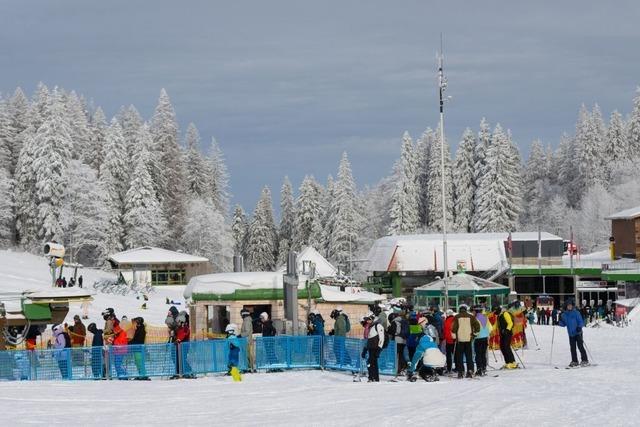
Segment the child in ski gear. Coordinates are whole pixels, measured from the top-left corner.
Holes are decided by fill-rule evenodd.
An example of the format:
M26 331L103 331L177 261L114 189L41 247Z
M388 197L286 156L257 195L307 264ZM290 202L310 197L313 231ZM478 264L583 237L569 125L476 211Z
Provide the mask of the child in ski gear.
M478 321L475 317L468 313L468 307L463 303L459 308L459 312L455 317L452 326L452 335L456 340L456 348L455 352L456 364L458 368L458 378L462 378L464 374L463 354L466 360L467 366L467 371L466 376L469 378L473 377L474 371L474 366L472 348L471 344L474 338L480 331L480 325Z
M310 312L313 316L311 322L312 331L310 335L318 335L323 336L325 335L324 330L324 319L320 313L317 309Z
M368 332L367 344L368 360L367 366L368 368L368 378L369 382L379 382L379 376L378 359L384 345L385 337L385 333L382 324L374 321L374 315L370 314L366 320L371 326Z
M505 361L504 369L515 369L517 366L511 347L511 343L513 324L512 316L506 308L502 307L495 307L494 312L498 319L493 327L498 329L500 336L500 350Z
M473 343L474 347L475 359L477 367L476 376L486 376L488 339L491 331L492 326L487 317L483 312L481 306L477 305L474 308L475 317L480 325L480 331L476 336Z
M68 348L71 347L70 339L64 331L64 327L59 324L52 328L55 341L54 343L55 353L54 353L61 375L63 379L71 379L71 370L69 364L69 352Z
M238 366L239 366L240 344L238 337L237 338L236 333L237 325L229 323L225 328L225 333L227 334L227 338L229 347L229 351L228 364L229 374L233 376L236 381L239 375Z
M582 330L584 323L582 316L575 308L573 304L573 301L569 300L566 305L566 309L562 314L558 323L560 327L566 327L569 336L571 356L572 360L569 367L578 367L578 363L576 347L579 349L581 357L581 361L580 365L585 366L589 365L587 354L585 350L584 345Z
M452 334L452 328L455 318L453 310L448 309L446 313L446 318L444 322L443 330L445 343L445 351L446 357L447 373L452 372L453 360L454 359L455 339ZM458 369L457 364L456 366L456 372Z

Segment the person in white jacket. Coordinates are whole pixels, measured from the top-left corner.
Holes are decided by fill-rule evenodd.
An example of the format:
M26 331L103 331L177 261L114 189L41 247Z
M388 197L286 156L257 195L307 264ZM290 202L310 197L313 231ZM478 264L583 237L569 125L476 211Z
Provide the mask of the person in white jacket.
M368 363L367 365L368 369L368 382L379 382L379 376L378 359L384 345L385 337L384 327L379 323L374 321L374 314L367 315L366 321L371 324L367 341Z

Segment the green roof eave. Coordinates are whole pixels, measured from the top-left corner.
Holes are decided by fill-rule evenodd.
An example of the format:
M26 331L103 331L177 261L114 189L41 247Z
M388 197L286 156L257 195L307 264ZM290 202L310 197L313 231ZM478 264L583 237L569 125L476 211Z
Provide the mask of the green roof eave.
M602 269L598 267L575 267L572 269L566 266L542 266L539 270L536 266L527 267L514 266L511 270L512 274L516 276L539 276L543 275L548 276L567 276L571 275L588 276L601 276Z
M284 300L284 290L281 288L278 289L270 288L264 289L240 289L236 290L232 293L227 294L205 293L193 293L191 297L193 301L230 301L253 300ZM320 286L314 282L309 284L310 290L310 298L314 299L321 298ZM308 297L307 288L298 288L298 299L304 299Z
M508 295L510 291L508 287L503 288L486 289L474 290L454 290L450 289L447 293L451 296L468 295ZM415 296L442 296L444 293L444 289L415 289Z
M640 271L636 270L611 270L607 271L602 271L602 279L610 281L640 281Z

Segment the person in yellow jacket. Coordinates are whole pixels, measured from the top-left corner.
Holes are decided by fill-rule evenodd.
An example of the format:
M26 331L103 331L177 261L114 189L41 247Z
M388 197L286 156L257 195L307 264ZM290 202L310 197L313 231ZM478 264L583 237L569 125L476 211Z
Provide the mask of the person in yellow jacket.
M514 325L512 316L506 308L497 306L493 310L497 317L497 320L493 327L499 331L500 337L500 350L506 363L503 368L508 369L513 369L517 368L513 352L511 348L511 340L513 333L513 327Z

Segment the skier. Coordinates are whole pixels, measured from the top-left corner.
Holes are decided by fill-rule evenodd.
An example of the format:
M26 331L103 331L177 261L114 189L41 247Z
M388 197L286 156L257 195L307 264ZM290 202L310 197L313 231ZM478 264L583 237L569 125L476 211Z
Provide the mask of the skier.
M575 308L572 299L566 302L566 308L560 317L559 326L566 327L569 337L571 356L572 360L569 366L571 368L581 366L588 366L589 364L588 358L584 346L582 330L584 323L582 316ZM578 347L581 357L581 363L578 365L576 346Z
M165 320L165 323L168 328L169 332L169 338L168 342L171 343L175 342L176 338L175 336L178 326L176 319L179 313L175 306L171 306Z
M487 317L483 312L482 307L477 304L474 308L475 316L480 325L480 330L474 340L474 347L475 359L477 367L476 376L486 376L488 339L491 331L492 326Z
M440 381L435 370L441 368L445 365L446 360L439 349L433 338L424 331L419 338L415 353L409 366L407 378L413 383L417 378L415 372L427 382Z
M135 346L132 351L139 376L135 379L140 380L149 380L146 371L144 356L144 347L141 347L145 344L146 334L144 319L141 317L137 317L132 320L134 327L134 333L132 338L127 343Z
M104 376L105 372L103 364L102 355L103 348L104 343L103 336L103 330L97 328L96 323L90 323L87 328L88 331L92 333L92 348L90 349L91 355L91 367L94 379L100 379Z
M310 335L316 335L323 336L325 335L324 330L324 320L320 312L315 308L311 313L313 316L311 322L312 330Z
M494 326L499 331L500 337L500 349L505 361L504 369L513 369L517 368L517 364L511 348L511 343L513 324L512 316L505 307L496 306L493 310L497 317L497 321Z
M81 274L78 279L78 284L79 288L82 288L83 286L83 277Z
M368 331L367 345L366 349L368 354L368 361L367 365L368 371L368 382L379 382L379 374L378 359L384 345L385 335L384 329L381 323L374 321L375 317L372 313L365 318L370 327Z
M247 348L248 370L255 373L255 346L253 338L253 323L252 319L251 314L248 309L242 309L240 313L243 320L240 331L240 336L247 339ZM235 329L234 332L235 335Z
M85 344L86 334L86 330L85 326L82 322L79 315L74 315L74 324L72 330L70 327L70 334L72 345L72 347L83 347Z
M52 328L55 341L54 345L55 351L55 357L63 380L64 379L71 379L71 366L69 366L69 349L71 346L71 342L69 336L64 330L63 325L58 324Z
M260 316L262 331L262 337L274 337L278 334L272 322L269 318L268 312L261 312ZM271 365L276 363L277 359L275 349L275 339L270 339L261 341L264 343L264 349L268 364Z
M455 339L452 334L452 328L453 322L455 318L453 310L448 309L446 313L447 316L444 323L444 328L445 349L446 359L447 373L451 373L453 365L453 355L455 347ZM455 370L458 371L458 367L456 364Z
M466 378L472 378L474 374L474 366L472 348L471 344L474 338L480 331L480 324L475 317L468 313L468 308L466 304L462 304L459 308L459 312L455 317L452 326L452 335L456 340L456 348L455 352L456 364L458 368L458 378L464 378L464 370L463 355L466 360L467 367Z
M395 315L391 321L391 326L389 327L391 335L391 339L395 340L396 344L396 349L398 364L398 368L397 372L400 376L408 366L410 361L407 346L406 348L406 343L409 333L409 326L403 312L399 314Z
M231 375L234 381L241 381L241 376L238 368L239 364L240 344L237 336L236 335L237 325L230 323L225 327L225 332L227 335L227 341L229 346L228 367L228 374Z
M346 335L350 330L350 323L347 315L343 312L341 307L339 306L331 312L330 317L335 320L334 324L334 328L328 335L334 335L334 353L336 357L336 361L338 365L351 365L351 360L346 350Z
M176 330L175 339L176 345L190 341L190 335L189 316L186 311L181 311L176 318L176 322L178 326ZM192 372L192 369L188 361L187 355L189 350L189 345L184 345L180 347L181 352L179 353L182 358L181 371L180 373L182 378L195 378L195 376Z

